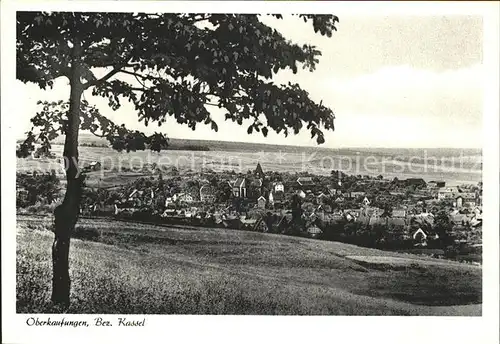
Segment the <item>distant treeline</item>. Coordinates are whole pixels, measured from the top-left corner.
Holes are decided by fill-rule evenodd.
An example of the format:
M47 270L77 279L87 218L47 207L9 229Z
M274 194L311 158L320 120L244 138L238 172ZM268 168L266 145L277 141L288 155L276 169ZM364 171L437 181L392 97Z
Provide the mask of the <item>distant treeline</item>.
M210 148L206 146L198 145L190 145L192 144L181 145L175 144L177 145L171 145L166 148L166 150L176 150L197 151L210 151ZM78 146L85 147L91 147L110 148L109 144L105 143L97 142L81 142Z
M210 148L206 146L190 145L186 145L182 146L174 145L176 146L171 146L167 147L167 150L179 150L198 151L210 151Z

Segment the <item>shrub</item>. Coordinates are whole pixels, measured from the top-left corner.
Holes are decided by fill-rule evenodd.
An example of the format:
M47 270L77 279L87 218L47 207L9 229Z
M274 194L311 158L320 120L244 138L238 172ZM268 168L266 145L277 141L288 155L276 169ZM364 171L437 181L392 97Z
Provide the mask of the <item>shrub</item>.
M97 241L100 239L101 235L101 231L98 229L94 227L90 227L80 226L77 225L74 230L71 237L86 240Z
M59 192L60 182L54 170L50 173L17 173L16 178L16 183L18 190L16 200L17 207L23 208L39 204L50 204L57 200Z

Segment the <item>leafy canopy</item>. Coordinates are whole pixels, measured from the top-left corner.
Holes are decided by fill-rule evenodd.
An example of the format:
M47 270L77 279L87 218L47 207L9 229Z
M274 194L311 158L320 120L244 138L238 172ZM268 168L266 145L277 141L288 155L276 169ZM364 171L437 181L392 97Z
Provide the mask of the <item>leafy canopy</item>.
M272 80L273 75L289 67L296 74L299 67L313 71L322 53L313 46L295 44L286 39L276 30L262 23L258 15L220 14L167 14L121 13L17 12L17 79L25 83L32 82L44 89L53 87L54 80L60 77L71 79L73 73L78 73L79 86L83 91L89 89L93 95L106 98L110 107L117 111L124 100L133 103L139 119L147 125L154 121L161 127L169 116L195 130L198 123L209 124L214 131L219 130L208 109L208 105L225 109L225 119L242 124L244 120L251 120L248 133L261 132L265 137L270 129L282 134L297 133L305 126L319 145L324 142L323 130L334 130L334 115L330 109L311 100L308 93L297 84L275 84ZM80 108L80 128L106 138L115 149L131 151L149 148L158 151L167 147L167 139L161 132L148 136L112 122L100 114L97 108L82 100ZM40 102L42 109L32 119L33 128L18 151L19 156L25 156L33 150L35 141L41 142L43 150L50 151L50 141L59 135L67 133L69 102ZM337 17L330 15L301 15L302 20L311 23L315 32L330 37L336 29Z

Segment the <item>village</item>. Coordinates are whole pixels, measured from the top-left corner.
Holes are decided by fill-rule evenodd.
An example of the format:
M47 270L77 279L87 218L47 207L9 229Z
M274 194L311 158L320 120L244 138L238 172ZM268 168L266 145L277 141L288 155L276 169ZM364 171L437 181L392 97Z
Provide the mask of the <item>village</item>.
M191 226L205 226L304 236L314 238L344 241L370 247L399 249L415 247L428 248L463 247L481 249L482 211L482 183L474 185L449 186L443 181L425 181L421 178L387 179L380 175L376 177L347 175L340 171L332 171L331 176L318 176L306 173L281 173L270 171L265 172L258 162L256 168L244 174L232 171L216 172L211 170L179 172L174 166L163 170L157 166L145 166L144 170L151 171L150 176L141 178L122 186L88 190L83 200L82 213L91 216L109 216ZM99 171L98 163L93 163L86 168L86 172Z

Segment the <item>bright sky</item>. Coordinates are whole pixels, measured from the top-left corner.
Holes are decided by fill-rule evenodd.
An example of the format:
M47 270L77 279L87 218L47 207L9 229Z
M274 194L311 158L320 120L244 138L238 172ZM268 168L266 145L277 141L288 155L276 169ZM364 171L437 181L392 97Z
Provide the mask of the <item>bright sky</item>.
M280 73L275 79L279 83L290 81L297 82L308 91L313 99L331 107L336 115L336 130L325 134L327 147L481 147L483 100L482 61L483 32L481 17L449 16L424 16L406 17L394 15L390 17L341 17L337 32L330 39L313 33L312 27L295 18L276 19L264 18L265 23L273 26L286 37L297 43L309 43L317 46L323 53L317 70L312 73L300 70L296 76L289 72ZM161 131L174 138L209 139L299 145L316 145L307 131L287 137L271 133L265 138L259 133L250 135L246 132L248 125L239 126L232 122L225 122L222 112L212 112L219 127L219 133L212 132L209 127L200 123L195 132L171 120L159 128L155 125L145 127L138 122L132 106L124 106L115 113L107 107L107 100L94 97L88 92L84 95L88 101L98 106L101 112L119 124L124 123L130 128L136 128L148 132ZM30 127L29 118L36 112L38 99L67 99L69 95L67 79L59 79L53 90L41 91L34 84L25 85L17 81L15 87L18 95L25 94L21 99L26 99L19 106L20 116L15 133L20 137Z

